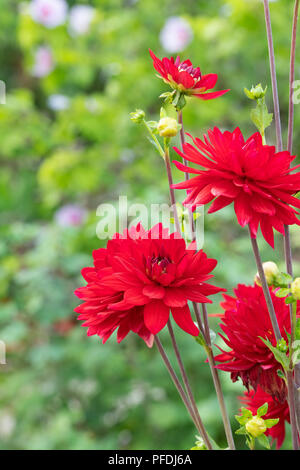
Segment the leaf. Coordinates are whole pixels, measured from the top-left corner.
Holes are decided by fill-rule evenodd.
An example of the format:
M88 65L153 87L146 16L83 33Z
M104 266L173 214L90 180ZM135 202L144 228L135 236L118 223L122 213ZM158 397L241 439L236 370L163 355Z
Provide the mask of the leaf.
M271 341L261 338L263 337L259 337L263 342L272 352L275 358L282 366L285 370L289 370L289 359L286 354L286 353L280 351L269 342Z
M275 292L275 295L280 298L283 298L289 295L290 291L290 289L288 288L283 288L279 289L279 290Z
M267 413L268 409L268 404L267 402L265 403L257 409L257 416L262 417L260 416L264 416Z
M286 378L283 371L280 369L278 369L277 372L278 377L282 378L280 379L286 380Z
M268 437L264 434L263 434L259 436L258 435L257 439L260 444L264 447L268 449L272 448L270 446L270 445Z
M197 337L195 337L196 342L202 346L204 346L202 347L206 346L206 342L204 337L200 331L199 334Z
M252 121L261 133L263 133L266 128L271 124L273 118L273 114L272 113L268 113L268 110L266 105L262 100L258 100L257 105L257 107L251 110L250 116Z
M268 427L266 428L270 428L274 426L279 422L279 418L275 418L277 419L268 419L264 420L265 424Z
M282 272L280 274L281 279L285 281L287 284L287 285L291 283L293 280L292 276L286 273Z
M245 426L242 427L235 431L235 434L242 435L247 435L247 432Z

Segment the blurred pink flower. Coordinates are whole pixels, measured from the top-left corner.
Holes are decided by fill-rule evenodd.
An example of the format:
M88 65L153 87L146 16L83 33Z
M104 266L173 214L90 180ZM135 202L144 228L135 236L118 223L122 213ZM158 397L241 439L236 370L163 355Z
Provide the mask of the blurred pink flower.
M50 48L46 46L41 46L36 50L35 55L35 61L32 70L32 76L40 78L49 75L54 68L54 63L53 56L52 52Z
M54 28L65 23L66 19L68 6L65 0L32 0L30 4L30 13L34 21L43 25L48 28Z
M167 19L165 24L160 34L160 40L163 47L166 51L170 53L179 52L185 49L185 48L191 41L193 37L193 32L188 22L182 18L178 17L171 17Z
M76 5L71 9L69 19L69 31L71 35L82 35L88 32L96 10L92 7L87 5Z
M58 225L62 227L66 227L77 226L82 225L85 221L87 217L87 211L83 208L75 204L69 204L63 206L55 212L55 220Z

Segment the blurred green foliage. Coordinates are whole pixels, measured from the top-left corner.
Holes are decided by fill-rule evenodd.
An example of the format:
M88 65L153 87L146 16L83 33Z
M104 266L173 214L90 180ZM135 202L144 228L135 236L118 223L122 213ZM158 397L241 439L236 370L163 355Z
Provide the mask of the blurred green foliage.
M182 16L189 21L194 33L193 40L181 55L200 65L203 73L219 73L218 89L230 88L231 92L214 101L189 100L184 115L186 129L199 136L211 126L233 129L237 124L247 136L255 130L249 116L251 105L242 90L260 82L270 87L262 2L258 0L194 1L165 0L157 5L156 0L96 0L82 3L96 7L96 15L87 34L76 37L70 35L66 25L50 29L35 22L25 11L26 1L2 0L0 20L0 79L5 81L7 89L6 105L0 105L0 140L1 144L0 201L0 280L0 338L7 344L7 365L0 368L0 449L129 449L190 448L193 444L195 431L175 391L155 349L149 351L138 337L130 336L119 346L113 337L104 347L95 336L87 339L85 330L80 328L72 311L77 303L72 291L83 282L80 275L81 268L91 264L91 251L105 243L96 237L96 207L103 202L117 203L119 194L126 194L131 202L168 202L168 194L162 161L147 140L144 129L130 122L129 113L138 107L146 110L148 118L157 119L160 105L158 96L168 88L156 78L148 52L150 46L159 56L166 55L159 41L159 34L167 18L174 15ZM232 207L205 219L205 249L209 255L219 259L216 283L231 289L239 282L252 283L255 270L246 233L233 224ZM178 331L188 371L191 375L201 413L209 431L220 444L225 446L224 435L205 357L196 343ZM272 2L271 6L283 125L287 121L289 46L293 1ZM78 203L90 213L82 225L75 227L60 227L55 218L56 210L67 203ZM35 50L43 44L52 49L55 64L52 73L40 79L32 77ZM237 397L242 391L241 384L234 384L223 374L226 401L232 418L239 408ZM54 110L49 107L49 97L58 94L68 98L66 109ZM278 237L275 254L261 242L265 259L279 260L282 253L281 241ZM299 151L300 115L296 106L294 152ZM299 259L300 242L292 231L296 259ZM274 128L267 132L268 141L274 141ZM271 111L271 91L265 98ZM217 301L211 308L212 313L220 310ZM169 350L168 339L162 336ZM69 0L70 8L77 2ZM174 171L177 181L182 177ZM297 63L296 78L300 71Z

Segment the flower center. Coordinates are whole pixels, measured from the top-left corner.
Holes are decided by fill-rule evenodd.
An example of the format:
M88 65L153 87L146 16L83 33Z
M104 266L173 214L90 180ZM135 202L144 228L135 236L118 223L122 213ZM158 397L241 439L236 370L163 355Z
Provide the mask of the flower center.
M161 274L165 274L167 271L167 267L172 263L168 257L162 256L151 256L153 257L148 257L148 259L146 263L146 273L150 279L155 280L157 281Z
M191 65L189 66L188 64L184 63L180 63L178 67L178 70L187 72L195 81L199 81L197 80L201 79L201 74L200 67L193 68L193 66Z

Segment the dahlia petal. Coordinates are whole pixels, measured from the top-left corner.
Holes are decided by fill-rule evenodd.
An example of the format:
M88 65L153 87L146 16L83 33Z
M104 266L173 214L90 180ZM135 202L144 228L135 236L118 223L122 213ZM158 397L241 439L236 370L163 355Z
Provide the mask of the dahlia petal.
M204 100L208 100L213 99L219 97L223 95L229 91L231 90L229 89L225 89L227 90L215 91L217 92L205 93L196 94L192 95L195 96L200 99Z
M227 206L233 202L233 200L234 199L223 196L219 196L213 201L208 211L209 214L212 213L216 212L221 209Z
M144 308L144 320L146 326L150 331L154 335L158 333L162 330L168 321L169 317L169 308L161 301L156 300L147 304Z
M147 286L146 286L143 288L143 292L144 296L145 296L156 299L161 299L163 298L165 294L165 288L159 285L152 284Z
M211 193L215 196L223 196L231 198L235 198L239 193L241 189L235 186L230 182L225 180L219 180L221 181L216 181L212 183Z
M252 215L251 209L249 207L249 198L241 194L234 202L234 207L235 211L238 221L239 224L243 227L249 223L251 219Z
M194 88L201 88L205 89L205 90L214 88L216 84L218 79L218 75L216 74L210 73L212 74L207 74L202 76L200 81L199 81L196 83Z
M143 288L141 287L134 287L125 291L124 296L124 302L129 304L130 305L143 305L149 302L149 300L148 296L144 295L143 292Z
M171 307L172 316L179 327L189 334L193 336L197 336L199 335L199 331L192 319L189 307L186 304L186 306L178 308Z
M260 220L260 225L263 236L269 245L274 249L274 234L272 225L269 220L265 217Z
M179 288L166 288L165 291L165 295L163 299L164 302L167 306L172 307L184 307L187 303L187 299L184 290Z
M258 196L256 197L251 199L251 206L253 209L255 211L272 216L275 214L276 210L273 203L262 197Z
M192 88L194 85L194 80L191 75L188 72L182 71L178 73L178 74L176 82L179 84L181 84L186 90Z

